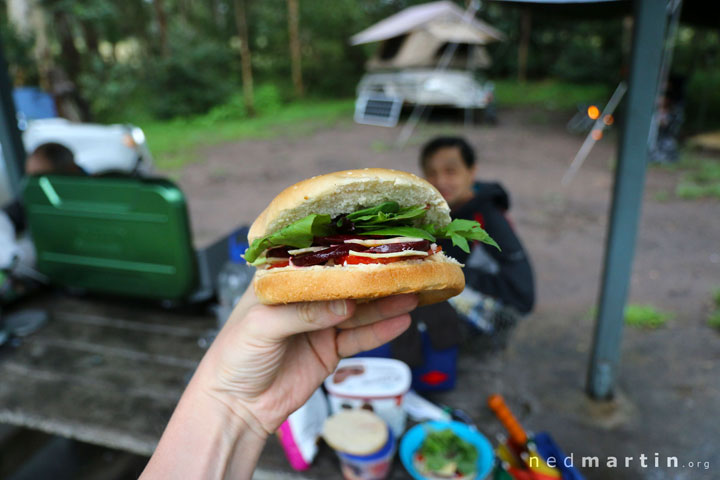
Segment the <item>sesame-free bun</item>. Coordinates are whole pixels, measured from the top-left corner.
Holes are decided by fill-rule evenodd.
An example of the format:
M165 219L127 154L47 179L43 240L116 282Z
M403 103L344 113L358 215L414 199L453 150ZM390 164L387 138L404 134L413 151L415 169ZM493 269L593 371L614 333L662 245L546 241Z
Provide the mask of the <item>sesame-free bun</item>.
M462 292L465 282L464 275L459 263L439 252L428 259L401 261L385 264L365 264L341 266L287 267L256 271L253 284L257 298L264 304L279 304L299 302L344 299L368 300L406 293L418 293L420 306L444 301Z
M464 288L464 275L458 262L440 252L423 259L404 260L385 264L369 264L298 267L292 266L257 270L253 283L257 298L264 304L274 304L341 299L368 300L405 293L419 293L420 305L440 302L459 294ZM327 214L334 217L388 201L397 201L401 206L424 205L430 206L422 222L443 226L450 222L449 207L438 191L426 181L409 173L386 169L374 168L370 169L343 171L310 178L287 188L276 197L251 226L248 236L250 242L277 231L309 214Z
M304 180L283 190L258 217L251 226L248 235L249 242L275 232L290 224L311 214L328 214L332 217L352 212L361 208L371 207L387 201L397 201L401 206L430 205L423 222L444 226L450 223L449 208L446 202L437 189L425 180L413 174L396 170L377 168L341 171L314 177Z

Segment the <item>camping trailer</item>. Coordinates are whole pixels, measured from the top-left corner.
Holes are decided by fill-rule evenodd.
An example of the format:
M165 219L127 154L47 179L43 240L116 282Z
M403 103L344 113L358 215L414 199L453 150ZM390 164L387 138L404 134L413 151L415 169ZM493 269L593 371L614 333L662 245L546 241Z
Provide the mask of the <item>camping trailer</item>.
M439 1L407 8L375 24L351 37L351 44L356 45L379 42L379 46L366 65L368 73L363 76L357 88L358 98L381 96L398 99L407 104L446 106L462 108L485 108L491 98L492 90L475 79L476 72L489 66L490 60L484 47L488 43L505 39L503 34L483 21L465 17L465 11L450 1Z

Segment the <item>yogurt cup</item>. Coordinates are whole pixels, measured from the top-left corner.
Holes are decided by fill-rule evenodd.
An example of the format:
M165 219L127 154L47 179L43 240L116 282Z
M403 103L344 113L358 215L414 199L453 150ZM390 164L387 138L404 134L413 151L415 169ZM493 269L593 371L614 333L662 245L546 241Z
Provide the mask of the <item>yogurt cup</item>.
M323 436L326 442L334 449L340 460L342 473L345 480L383 480L388 476L396 449L396 441L391 429L377 414L364 410L344 410L333 415L327 419L323 427Z
M373 454L364 456L347 454L339 451L336 451L341 463L341 469L345 480L384 480L389 474L393 458L396 451L396 442L391 429L388 428L388 438L386 444L377 452Z
M327 391L331 412L335 413L345 409L365 409L374 412L388 424L395 438L399 438L403 433L405 429L407 414L403 407L404 397L410 387L412 378L410 369L406 364L398 360L382 358L351 358L341 360L335 372L325 380L324 384Z

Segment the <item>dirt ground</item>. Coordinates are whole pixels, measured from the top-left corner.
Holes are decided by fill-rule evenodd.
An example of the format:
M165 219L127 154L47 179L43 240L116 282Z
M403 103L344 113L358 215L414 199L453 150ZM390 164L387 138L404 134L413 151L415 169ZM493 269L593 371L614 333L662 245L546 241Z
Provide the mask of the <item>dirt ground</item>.
M560 179L583 140L564 131L565 116L516 111L502 112L499 125L464 128L462 124L439 121L424 124L403 150L392 148L400 129L354 125L349 120L307 136L231 143L206 148L199 153L202 160L181 170L178 180L189 198L193 228L198 245L203 245L237 225L251 222L275 195L286 186L309 176L343 169L382 166L418 173L417 154L422 141L437 133L463 133L479 151L479 178L501 181L512 194L511 217L533 260L538 291L537 309L517 329L507 351L488 357L488 391L505 393L528 430L549 430L579 464L581 456L598 456L602 466L610 454L619 458L619 468L584 468L587 479L720 478L720 381L720 334L706 325L711 289L720 285L720 203L716 200L679 200L672 193L680 174L656 168L649 169L631 284L630 300L673 312L674 317L666 326L652 331L625 327L616 400L609 403L590 402L583 392L593 329L590 311L597 297L612 184L611 166L615 156L615 137L611 134L598 144L569 188L560 187ZM490 415L479 423L490 436L499 431ZM678 456L679 468L665 468L667 456ZM640 466L640 454L648 456L648 468ZM653 467L657 451L661 467ZM626 468L625 457L635 457Z

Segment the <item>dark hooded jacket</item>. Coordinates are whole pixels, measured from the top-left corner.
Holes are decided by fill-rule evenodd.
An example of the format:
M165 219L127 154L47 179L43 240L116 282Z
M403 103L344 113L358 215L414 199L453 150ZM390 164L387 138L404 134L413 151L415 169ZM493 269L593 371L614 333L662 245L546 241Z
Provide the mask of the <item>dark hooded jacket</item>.
M477 242L472 245L470 255L457 247L453 247L450 241L442 241L443 250L449 255L465 265L463 269L468 286L486 295L500 300L504 305L513 307L522 314L532 311L535 299L535 293L533 273L529 258L520 240L515 233L506 215L510 207L510 198L505 189L498 183L476 182L475 187L475 196L462 206L451 211L451 217L478 221L500 247L500 251L491 246Z

